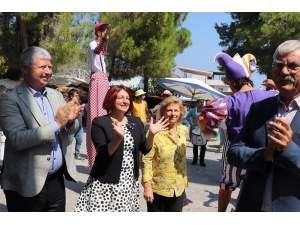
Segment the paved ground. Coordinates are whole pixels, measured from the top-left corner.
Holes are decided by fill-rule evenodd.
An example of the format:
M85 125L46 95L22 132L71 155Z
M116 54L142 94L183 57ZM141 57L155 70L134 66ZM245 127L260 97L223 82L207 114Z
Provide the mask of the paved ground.
M191 165L193 153L192 152L192 145L188 141L187 154L187 162L189 183L186 193L190 203L182 209L185 212L217 212L217 204L219 185L219 181L221 177L221 160L222 154L218 153L215 153L219 144L218 140L213 142L208 142L206 155L205 158L206 167L201 167L199 165ZM79 182L77 183L66 181L66 191L67 199L66 212L72 212L79 195L88 177L88 173L87 160L81 161L76 160ZM4 193L1 188L0 193L0 212L7 212ZM143 189L141 185L140 212L147 212L146 203L143 197ZM233 192L231 202L227 210L228 212L234 207L239 189ZM85 140L85 132L84 135L84 140L82 146L82 156L86 157Z

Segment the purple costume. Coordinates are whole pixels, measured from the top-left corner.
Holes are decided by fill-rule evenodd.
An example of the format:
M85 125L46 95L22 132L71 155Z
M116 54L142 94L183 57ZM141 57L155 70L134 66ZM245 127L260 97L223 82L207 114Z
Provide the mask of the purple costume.
M227 191L233 191L239 186L241 181L240 177L245 174L246 171L228 164L226 155L228 148L243 126L244 121L252 103L260 101L278 94L278 91L249 90L245 92L237 92L224 98L214 99L209 106L205 106L202 108L200 117L206 121L209 127L214 128L219 126L220 122L226 121L227 130L224 142L222 160L223 167L222 172L222 177L220 181L220 188ZM221 60L225 63L226 79L229 83L231 83L242 78L250 78L250 75L255 69L256 58L251 54L246 54L241 58L237 53L232 59L227 53L219 53L215 56L215 60Z
M251 104L273 96L278 94L278 91L270 90L271 91L255 90L243 92L237 92L224 98L213 100L210 105L203 107L201 115L205 114L204 115L209 122L209 127L214 128L218 126L220 122L226 119L227 133L227 137L225 134L225 138L223 150L223 161L222 178L220 181L220 188L229 191L233 191L239 186L241 181L240 176L245 174L245 170L240 169L232 166L228 164L226 154L230 144L237 135L241 129L243 125L246 116L250 108Z

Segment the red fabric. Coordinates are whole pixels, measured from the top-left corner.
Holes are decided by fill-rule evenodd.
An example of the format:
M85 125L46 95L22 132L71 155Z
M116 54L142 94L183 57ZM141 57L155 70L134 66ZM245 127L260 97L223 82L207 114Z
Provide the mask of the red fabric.
M230 191L220 188L219 191L221 193L230 195L232 192L233 191Z
M94 33L96 37L97 35L97 33L101 26L105 25L106 23L101 22L99 23L95 26L95 30Z
M104 98L106 94L110 87L107 75L104 73L100 71L93 73L90 80L89 88L88 103L88 108L86 126L86 144L88 163L89 170L91 171L92 167L93 166L96 154L96 150L93 144L91 137L91 132L92 120L96 117L100 116L105 115L107 114L106 110L102 108Z
M104 56L106 54L106 50L104 50L105 44L106 44L106 40L101 40L99 44L97 41L98 44L96 48L94 49L94 53L98 55L101 53L101 50Z

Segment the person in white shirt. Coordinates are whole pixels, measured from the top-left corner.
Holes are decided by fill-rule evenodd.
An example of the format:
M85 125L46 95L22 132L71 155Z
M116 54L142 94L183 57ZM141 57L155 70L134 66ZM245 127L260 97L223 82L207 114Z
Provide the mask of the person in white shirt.
M108 23L99 22L95 27L94 33L96 37L88 46L88 55L90 63L91 74L89 88L88 104L86 122L86 144L88 163L89 170L91 170L95 159L96 154L96 150L91 139L91 132L92 122L95 117L101 116L106 114L106 110L102 108L104 98L110 87L109 80L109 76L106 72L106 65L104 59L105 55L107 51L107 43L111 34L113 33L112 25Z

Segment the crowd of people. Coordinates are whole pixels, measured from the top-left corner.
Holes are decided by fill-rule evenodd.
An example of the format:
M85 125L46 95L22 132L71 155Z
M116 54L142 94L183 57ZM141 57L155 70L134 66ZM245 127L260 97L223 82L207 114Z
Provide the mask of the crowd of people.
M194 108L186 104L168 90L161 92L162 101L150 111L145 100L146 92L140 88L133 96L128 88L122 85L110 86L104 59L109 38L113 31L111 24L100 23L95 26L95 40L89 44L88 55L90 60L91 76L87 106L81 103L78 92L74 89L64 94L47 86L52 74L51 54L41 47L31 46L23 50L20 59L21 72L24 78L21 84L7 93L5 87L0 86L0 132L1 138L0 159L2 163L0 184L5 194L7 210L11 212L64 212L67 200L64 179L78 183L75 160L85 160L80 154L83 135L82 114L86 109L86 142L89 176L74 207L74 212L139 212L140 202L140 184L143 188L142 195L147 203L147 212L182 212L187 197L188 175L186 160L187 141L193 144L193 158L192 165L206 167L205 158L207 143L217 137L216 128L220 128L221 142L218 152L222 153L222 169L218 201L218 212L226 212L232 192L241 186L238 196L235 211L240 212L257 212L300 211L300 193L297 187L300 182L300 111L300 40L289 40L280 44L273 55L274 63L274 79L268 79L262 84L272 90L255 90L250 74L257 68L255 55L247 54L241 57L237 53L233 58L225 53L218 53L214 59L222 61L225 68L226 79L233 93L225 97L211 100L198 97ZM72 143L75 138L75 149L72 149Z

